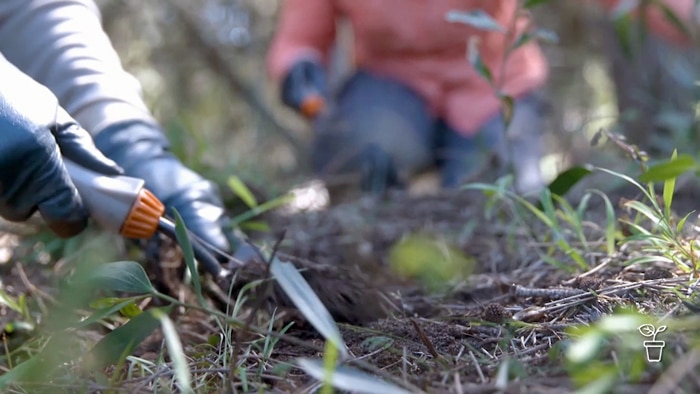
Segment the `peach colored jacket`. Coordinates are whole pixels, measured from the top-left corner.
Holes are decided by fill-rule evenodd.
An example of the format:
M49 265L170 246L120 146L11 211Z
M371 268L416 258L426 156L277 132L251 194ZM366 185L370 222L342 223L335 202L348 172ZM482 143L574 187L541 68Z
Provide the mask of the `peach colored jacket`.
M504 64L504 56L514 39L529 28L531 22L523 16L515 20L518 0L284 0L277 32L268 55L268 72L279 82L294 63L304 58L318 59L324 63L335 38L336 20L347 16L353 28L355 65L360 68L397 79L412 88L425 98L432 113L448 122L452 127L467 135L475 134L484 123L497 114L500 104L492 86L467 62L467 43L471 37L478 37L481 56L503 92L517 98L539 89L545 84L548 76L548 63L536 42L531 42L514 51ZM481 30L464 24L447 22L445 16L451 10L471 10L482 9L505 28L505 32ZM663 32L676 38L680 34L662 20L651 23L662 26ZM694 0L668 0L675 8L688 9L684 4L692 5ZM613 7L618 0L602 0L603 6Z

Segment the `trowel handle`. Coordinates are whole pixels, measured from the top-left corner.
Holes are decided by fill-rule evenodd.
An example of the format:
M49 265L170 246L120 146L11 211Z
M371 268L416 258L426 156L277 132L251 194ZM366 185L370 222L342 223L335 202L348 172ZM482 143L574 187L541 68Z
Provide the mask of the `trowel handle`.
M70 176L91 216L99 226L128 238L139 239L147 239L152 237L157 230L159 219L163 216L165 209L164 205L149 191L145 187L145 182L141 179L124 176L107 176L85 168L65 158L64 163Z

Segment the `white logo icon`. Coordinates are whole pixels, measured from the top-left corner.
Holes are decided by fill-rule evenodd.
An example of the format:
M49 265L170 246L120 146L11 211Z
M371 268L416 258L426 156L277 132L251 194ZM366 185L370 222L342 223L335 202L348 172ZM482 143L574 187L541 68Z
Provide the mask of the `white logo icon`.
M645 337L652 339L650 340L644 341L643 344L646 350L647 362L660 362L662 357L663 349L665 346L665 341L660 341L656 340L656 336L660 333L666 331L667 327L664 325L657 328L651 324L644 324L638 327L639 332Z

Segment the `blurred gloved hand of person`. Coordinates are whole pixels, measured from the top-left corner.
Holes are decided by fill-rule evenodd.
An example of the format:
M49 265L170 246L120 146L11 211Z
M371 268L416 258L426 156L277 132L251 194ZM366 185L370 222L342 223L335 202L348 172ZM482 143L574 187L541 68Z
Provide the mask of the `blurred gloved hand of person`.
M171 215L174 208L180 214L187 228L199 238L229 254L234 238L227 237L222 229L228 219L225 214L218 187L187 167L170 151L168 142L162 130L154 125L139 121L113 125L95 135L95 144L107 156L123 167L126 175L142 179L146 182L146 187L166 205L166 214Z
M88 132L82 128L59 106L56 97L46 88L25 75L8 63L0 61L0 112L0 216L10 221L24 221L38 211L54 233L62 238L79 234L87 226L89 214L63 163L62 156L89 169L108 175L119 175L123 171L114 162L106 158L95 146Z
M323 68L318 62L307 60L302 60L293 65L282 81L281 96L283 102L288 106L297 111L307 118L315 118L324 108L327 96L327 84L325 72Z

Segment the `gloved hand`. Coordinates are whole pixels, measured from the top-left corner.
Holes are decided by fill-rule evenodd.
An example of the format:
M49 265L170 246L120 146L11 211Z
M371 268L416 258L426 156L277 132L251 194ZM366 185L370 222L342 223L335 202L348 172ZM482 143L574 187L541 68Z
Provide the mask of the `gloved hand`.
M281 91L281 98L284 103L304 116L308 118L315 118L324 108L327 96L327 85L325 73L323 67L316 62L308 60L303 60L294 64L283 80Z
M4 64L0 64L0 113L0 216L10 221L24 221L38 210L52 231L60 237L70 237L78 234L87 226L89 214L63 163L61 155L89 169L108 175L119 175L123 172L115 163L105 157L95 146L89 134L75 123L65 111L59 107L56 97L46 88L15 69Z
M169 149L169 143L161 130L155 126L139 121L111 126L95 135L95 144L107 156L123 167L126 175L143 179L146 187L166 205L166 214L171 215L173 207L181 215L188 229L204 241L227 253L231 251L231 244L236 239L227 237L222 229L228 219L225 215L222 202L217 186L185 166Z

